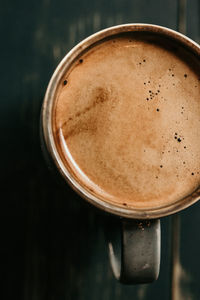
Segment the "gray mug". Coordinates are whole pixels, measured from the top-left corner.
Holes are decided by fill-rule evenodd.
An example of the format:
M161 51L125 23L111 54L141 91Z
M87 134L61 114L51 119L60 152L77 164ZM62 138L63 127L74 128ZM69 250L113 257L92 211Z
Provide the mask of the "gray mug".
M145 33L169 39L174 43L178 43L188 49L200 61L200 46L190 39L183 35L170 29L155 25L143 24L127 24L111 27L96 33L81 42L70 51L64 58L58 66L53 75L48 86L43 104L41 116L41 135L43 150L64 179L81 197L93 205L109 214L118 216L121 224L120 241L109 241L109 250L110 260L114 275L119 280L124 283L130 284L143 283L150 283L158 278L160 262L160 222L159 218L176 213L193 204L199 199L200 193L200 188L196 189L193 193L182 199L163 207L146 209L133 209L129 207L122 207L103 201L98 196L86 189L78 182L69 169L67 169L57 149L52 130L52 109L54 104L56 91L64 75L74 61L98 42L103 42L104 39L113 37L118 34L134 32L141 33Z

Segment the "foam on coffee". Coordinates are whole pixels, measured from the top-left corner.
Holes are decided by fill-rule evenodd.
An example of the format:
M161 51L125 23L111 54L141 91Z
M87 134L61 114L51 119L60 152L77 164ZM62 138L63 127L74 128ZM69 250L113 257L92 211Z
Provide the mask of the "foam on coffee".
M71 67L64 76L59 86L54 106L53 120L54 136L57 148L67 168L82 186L105 201L120 206L139 209L161 207L177 201L190 194L200 185L200 84L199 63L197 59L189 59L187 52L178 45L174 46L167 41L157 42L154 37L138 38L130 35L109 39L95 46L82 55Z

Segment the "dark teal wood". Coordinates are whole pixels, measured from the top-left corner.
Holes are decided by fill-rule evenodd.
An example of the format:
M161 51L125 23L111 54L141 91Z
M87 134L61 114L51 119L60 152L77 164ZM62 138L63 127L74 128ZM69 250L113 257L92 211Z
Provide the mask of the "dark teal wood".
M1 2L0 14L1 46L1 106L0 113L1 127L1 216L2 224L1 231L1 267L2 281L4 288L1 292L1 299L30 300L84 300L137 299L141 300L170 299L170 248L171 242L170 217L162 219L162 249L161 270L159 280L150 285L130 286L120 285L113 277L109 264L105 234L111 230L110 225L111 220L88 205L69 188L60 186L49 172L41 154L39 135L39 118L41 105L48 82L56 66L66 53L79 41L98 30L121 23L140 22L157 24L177 29L178 4L176 0L101 0L97 1L87 0L60 1L46 0L14 1ZM200 243L198 236L198 219L199 203L183 214L181 221L181 261L190 277L189 282L182 280L187 291L191 289L197 300L200 293L198 283L199 274L198 251ZM194 38L199 37L199 29L195 28L196 21L188 17L192 21L188 21L188 31L191 37L194 31ZM195 20L199 20L196 11L198 0L191 5L190 17L195 13Z
M187 9L186 21L187 25L186 34L191 38L197 42L200 43L200 4L199 0L189 0L191 1L187 1L186 9Z

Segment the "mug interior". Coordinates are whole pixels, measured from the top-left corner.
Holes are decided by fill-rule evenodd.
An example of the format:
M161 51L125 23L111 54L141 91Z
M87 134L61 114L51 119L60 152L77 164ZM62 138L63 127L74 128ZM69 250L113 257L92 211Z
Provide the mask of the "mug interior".
M97 207L103 210L113 214L129 218L142 219L150 219L165 216L179 211L189 206L199 200L200 194L200 186L192 193L187 196L167 205L163 205L152 208L143 208L123 207L107 201L102 197L96 194L90 189L88 189L78 181L75 175L68 169L67 169L57 148L53 133L52 124L53 113L52 113L59 84L63 80L63 76L80 57L90 49L103 42L108 39L112 39L122 34L128 34L132 33L136 36L140 36L148 34L155 36L155 38L160 37L179 44L186 49L199 60L200 54L200 49L199 45L181 34L172 30L160 26L145 24L127 24L113 27L100 31L81 42L68 53L58 66L53 75L50 82L45 96L42 113L42 123L45 143L49 152L61 174L76 192L82 197Z

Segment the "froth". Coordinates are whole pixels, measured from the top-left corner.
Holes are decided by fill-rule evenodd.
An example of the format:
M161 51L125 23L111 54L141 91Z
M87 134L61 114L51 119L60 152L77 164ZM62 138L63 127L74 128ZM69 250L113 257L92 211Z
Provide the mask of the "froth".
M66 166L77 180L87 189L91 191L105 201L115 203L116 205L137 208L148 208L165 206L190 194L199 186L200 178L200 105L199 97L200 91L200 76L188 62L187 53L177 47L176 51L152 41L133 39L129 37L123 37L113 40L109 40L92 48L77 61L65 75L60 85L54 107L54 135L57 147Z

